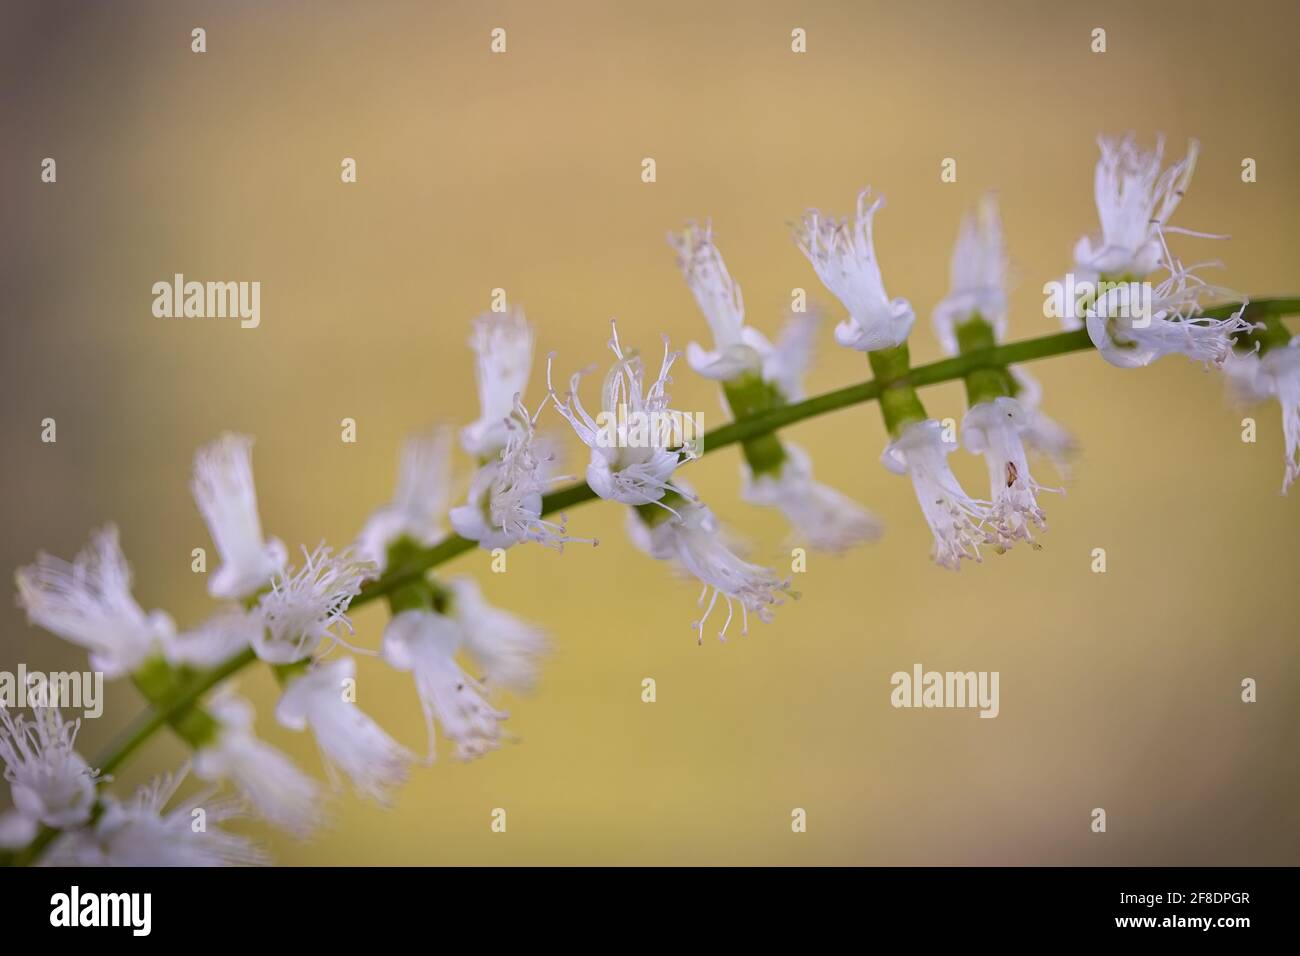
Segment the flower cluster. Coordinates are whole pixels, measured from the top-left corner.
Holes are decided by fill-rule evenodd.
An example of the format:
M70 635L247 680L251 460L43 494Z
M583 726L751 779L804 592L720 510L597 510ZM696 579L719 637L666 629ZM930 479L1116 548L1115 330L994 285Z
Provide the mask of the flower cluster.
M284 687L274 717L288 731L312 731L330 781L348 780L359 794L385 804L417 758L356 706L356 660L329 654L354 631L347 611L365 582L407 549L425 547L440 538L451 491L450 430L410 438L403 450L395 499L372 514L353 546L337 552L324 543L301 550L301 564L293 568L281 542L263 536L252 474L252 439L228 434L197 452L192 489L222 562L210 579L209 591L222 602L205 621L181 631L163 611L144 612L132 595L130 570L113 525L94 533L90 545L70 563L44 554L17 572L19 601L33 623L89 650L93 666L114 677L128 675L153 703L163 707L189 676L249 655L271 664ZM0 709L0 755L15 807L0 817L0 849L23 847L45 826L61 831L43 858L55 863L119 865L196 865L264 862L264 853L255 844L216 825L247 812L302 837L322 823L327 794L291 758L254 734L254 706L227 686L173 725L194 751L192 764L122 803L98 789L105 780L73 749L79 726L52 707L35 708L31 719ZM537 629L487 602L471 579L428 585L429 609L396 612L384 635L379 657L398 671L410 672L428 721L428 759L439 731L462 759L481 755L498 744L506 713L487 703L488 687L527 689L546 641ZM479 448L495 433L503 443L500 461L523 461L516 432L487 423L466 430ZM165 809L190 771L212 787L173 810ZM472 657L484 676L481 682L466 675L458 656ZM207 825L192 832L189 813L202 808ZM218 796L224 784L237 796Z
M357 706L357 661L339 646L409 675L426 722L425 763L433 760L440 737L460 759L479 758L507 738L497 692L533 687L547 640L536 627L490 604L471 578L436 579L428 572L444 545L495 551L530 542L559 550L576 539L546 498L558 481L559 440L541 429L544 412L569 426L587 451L585 493L625 505L630 542L698 582L700 613L690 624L699 641L716 613L724 640L739 615L743 635L751 616L766 623L791 592L789 579L755 561L678 473L703 455L700 434L677 427L697 419L673 407L669 391L678 358L666 339L650 364L612 328L607 344L613 356L595 404L583 404L584 369L558 392L549 356L543 400L526 404L537 333L518 308L476 318L472 333L480 416L458 434L471 463L464 502L453 506L455 433L443 426L405 442L394 498L371 514L351 547L303 546L295 564L283 542L263 532L252 468L252 438L228 433L197 452L191 488L220 560L207 589L218 604L206 619L182 631L165 612L140 607L115 526L103 527L71 562L43 554L16 573L18 599L30 622L85 649L95 670L132 680L194 752L191 763L122 802L103 789L109 779L74 749L80 724L43 702L28 717L0 708L0 755L14 808L0 815L0 850L45 847L44 862L171 865L252 864L266 860L257 844L218 825L246 812L301 836L323 823L326 788L254 732L255 709L226 683L205 703L197 694L256 658L271 666L282 687L273 715L282 729L312 733L329 780L385 805L419 758ZM795 226L795 243L847 314L832 334L839 346L866 353L889 438L880 458L887 470L910 478L939 565L949 568L1024 544L1036 549L1047 519L1030 456L1046 456L1063 475L1075 446L1071 435L1042 411L1042 387L1024 368L996 361L1009 324L1008 260L997 202L989 195L961 222L950 262L950 292L931 312L941 349L962 362L968 406L959 428L927 413L909 376L913 305L886 293L873 227L885 200L864 189L851 222L809 210ZM1168 225L1192 178L1197 150L1163 168L1163 143L1147 153L1130 137L1102 141L1094 185L1101 236L1078 241L1071 280L1080 289L1059 312L1066 329L1081 329L1108 363L1131 369L1177 353L1225 373L1238 398L1281 402L1286 452L1283 492L1300 476L1300 336L1290 337L1275 317L1253 325L1241 310L1206 312L1205 300L1224 293L1172 255L1167 236L1190 232ZM817 310L792 312L773 341L747 321L743 296L705 224L668 236L687 286L710 328L712 349L690 341L685 365L719 387L724 412L741 424L801 402L820 324ZM881 522L843 493L814 479L810 454L768 428L741 429L741 498L784 515L796 543L837 553L880 536ZM352 607L382 594L392 613L377 649L353 647ZM986 461L990 491L981 499L962 489L948 458L962 446ZM210 788L167 810L190 771ZM197 809L204 810L204 828L188 825Z
M873 220L885 201L865 190L859 195L856 218L852 226L814 211L803 216L796 241L827 288L839 298L850 317L836 328L836 340L843 346L867 353L878 378L897 378L881 401L891 439L880 458L887 470L911 478L919 506L932 534L932 556L939 565L956 570L963 559L981 560L983 547L1002 553L1019 541L1035 544L1034 532L1045 528L1045 515L1036 498L1043 489L1029 469L1026 447L1035 448L1063 463L1073 446L1068 434L1039 411L1040 387L1019 368L986 368L966 379L970 406L961 427L960 443L987 460L991 488L986 500L964 491L947 460L960 444L957 433L928 414L904 377L908 367L907 339L915 315L907 299L887 297L874 245ZM999 214L993 197L988 197L962 222L952 257L950 294L933 309L933 324L942 348L952 355L992 346L1007 333L1007 262Z
M1275 398L1281 404L1285 451L1282 490L1284 495L1300 473L1300 337L1290 336L1277 319L1256 324L1246 320L1247 306L1221 318L1202 315L1205 300L1228 295L1228 290L1208 283L1197 272L1215 262L1187 266L1170 252L1166 237L1173 233L1209 239L1222 237L1169 225L1169 220L1190 187L1199 145L1192 141L1184 158L1164 168L1164 141L1160 137L1152 151L1142 149L1131 134L1119 140L1099 138L1101 157L1096 168L1095 197L1101 229L1100 238L1081 238L1075 250L1076 269L1083 278L1097 281L1100 294L1074 302L1061 316L1066 328L1086 327L1090 338L1107 361L1124 368L1145 366L1165 355L1181 354L1210 368L1224 370L1233 395L1243 403ZM1134 291L1143 282L1153 286L1143 309L1133 308Z
M692 224L680 235L670 235L669 240L677 252L680 269L712 332L716 349L709 353L693 341L688 347L687 358L693 371L722 384L724 410L735 417L801 400L804 396L803 380L812 360L820 317L815 311L789 314L775 344L754 327L746 324L741 289L732 279L713 240L711 227ZM778 508L791 524L794 539L824 550L839 552L880 535L880 522L841 492L813 480L811 459L803 449L773 435L760 446L747 445L742 470L742 498L753 504ZM867 253L870 260L869 227Z

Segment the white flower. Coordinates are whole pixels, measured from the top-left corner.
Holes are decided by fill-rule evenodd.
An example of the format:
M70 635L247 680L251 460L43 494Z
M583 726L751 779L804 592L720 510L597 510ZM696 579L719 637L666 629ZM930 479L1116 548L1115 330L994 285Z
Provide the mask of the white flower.
M879 537L883 530L880 522L855 502L835 489L814 481L811 459L803 449L789 442L782 442L784 456L778 473L754 474L748 462L742 462L742 498L751 504L778 508L794 528L799 538L817 549L838 552ZM792 314L784 324L775 346L765 342L758 350L762 360L762 377L787 401L799 401L804 397L803 376L812 359L813 341L821 317L816 312Z
M1005 337L1007 324L1007 299L1006 288L1008 267L998 206L994 196L986 195L981 200L974 214L967 214L963 219L950 261L950 293L933 310L933 323L939 340L946 354L955 355L959 351L956 333L957 327L977 317L990 325L997 341Z
M712 241L711 224L702 228L691 222L680 236L669 233L669 244L676 250L678 264L711 330L715 349L709 352L694 341L687 346L687 361L692 369L706 378L727 381L747 372L758 372L761 367L760 348L771 346L757 331L745 325L743 299L740 287L733 281L717 248Z
M761 331L745 324L743 302L740 288L732 279L712 238L711 225L702 228L692 222L680 236L669 234L669 243L678 252L678 264L713 334L715 351L707 351L693 341L687 347L687 360L691 368L704 377L725 382L733 380L747 373L760 373L763 380L775 385L787 401L799 401L802 397L801 379L812 357L812 346L821 317L814 312L791 313L775 346Z
M996 199L990 194L981 199L975 214L968 214L963 220L951 260L951 292L934 310L933 319L936 334L945 353L956 356L960 350L957 332L959 327L976 319L988 323L995 342L1005 339L1007 331L1007 279L1008 267L1001 221ZM1064 473L1075 447L1073 438L1065 429L1041 412L1042 388L1038 381L1020 367L1008 366L1005 370L1012 380L1019 409L1016 416L1018 434L1025 444L1050 457L1058 470Z
M557 480L549 474L556 455L550 442L536 435L535 424L545 403L533 415L519 402L508 420L507 442L497 461L490 462L479 469L471 480L467 504L451 509L449 516L451 525L460 536L478 542L483 549L507 548L523 541L532 541L562 550L564 543L578 540L567 535L564 515L556 523L542 518L543 494Z
M1076 454L1078 446L1074 436L1064 427L1041 411L1042 387L1038 380L1021 366L1008 366L1007 370L1017 385L1015 397L1021 408L1023 422L1020 434L1026 445L1035 451L1048 457L1058 472L1063 475L1068 475L1071 458Z
M1160 230L1171 231L1166 225L1190 184L1199 146L1191 140L1186 157L1161 172L1164 147L1163 137L1158 138L1155 150L1150 152L1139 149L1132 133L1117 141L1102 136L1098 141L1102 156L1096 165L1094 192L1101 228L1100 240L1081 238L1075 248L1076 269L1094 276L1140 279L1156 269L1161 259Z
M427 546L436 542L443 534L442 519L449 503L451 476L451 432L443 427L427 435L409 438L402 448L397 489L393 501L372 514L359 536L356 546L358 554L375 564L381 573L386 567L389 546L403 536Z
M209 579L209 593L215 597L232 600L241 599L255 593L283 568L287 556L285 546L277 539L263 540L251 463L252 437L226 434L199 450L195 458L192 485L192 492L223 562L222 567Z
M362 582L373 574L373 564L356 559L348 549L334 557L329 547L322 543L312 553L303 548L304 562L301 570L288 569L271 581L271 590L261 597L257 610L264 627L251 634L252 644L259 657L270 663L289 663L310 657L324 643L342 642L336 631L339 625L352 632L350 622L345 613L352 599L359 593Z
M702 230L692 223L680 237L670 235L669 241L678 252L678 263L713 332L716 351L707 353L693 341L688 348L688 362L694 370L706 377L730 383L757 374L787 402L802 398L802 378L812 357L812 345L820 318L815 314L794 314L785 324L776 346L745 322L741 292L728 273L708 227ZM748 463L742 465L743 498L751 504L778 507L806 542L817 548L839 551L879 535L879 524L855 503L837 491L813 481L810 459L802 450L784 444L785 455L779 473L754 475ZM598 494L634 505L646 503L644 499L605 494L589 470L588 482ZM735 415L725 394L723 400L728 412Z
M131 596L131 571L120 549L117 528L110 525L93 534L90 543L71 564L42 552L35 563L18 570L16 577L19 603L27 612L28 620L65 639L90 651L91 666L112 678L135 670L175 632L171 619L160 610L146 614Z
M708 231L691 226L680 240L670 239L679 251L679 263L713 331L719 352L705 354L693 343L687 355L693 370L728 383L748 374L757 374L786 401L799 401L803 396L803 378L812 357L814 339L821 317L815 313L795 313L785 322L775 346L757 330L744 325L739 289L731 280ZM849 498L812 480L811 460L802 450L786 444L780 473L754 475L748 463L742 464L743 498L753 505L778 507L795 528L802 539L817 548L838 551L880 535L879 523ZM588 482L598 494L631 504L643 504L643 500L604 494L596 481L604 476L588 473ZM728 413L735 414L725 394L722 401Z
M320 786L281 751L257 738L253 731L254 709L247 700L228 693L216 696L205 707L220 725L216 741L195 753L194 770L198 778L214 783L228 778L247 797L260 816L270 823L301 836L310 832L319 821L321 800Z
M268 862L265 853L246 837L220 829L216 824L244 816L237 803L227 800L213 800L205 793L164 813L164 808L177 791L187 772L183 768L178 774L165 776L140 789L129 803L123 803L110 796L104 796L104 811L92 827L64 834L51 848L47 862L55 865L181 867L244 865L261 865ZM193 811L202 809L204 826L196 829Z
M813 480L811 460L802 448L788 442L783 444L785 456L777 474L766 473L755 476L748 464L742 464L742 497L747 503L778 508L794 528L799 540L821 550L840 552L862 542L878 538L882 531L880 522L841 492Z
M1177 261L1167 260L1168 277L1152 289L1145 283L1120 283L1107 288L1085 311L1085 321L1089 337L1107 362L1122 368L1144 367L1166 355L1181 354L1208 367L1221 367L1227 359L1237 335L1248 331L1253 327L1241 317L1245 307L1225 320L1200 316L1202 298L1220 291L1209 285Z
M1256 401L1269 397L1277 398L1281 408L1285 450L1285 463L1282 493L1286 494L1292 484L1300 475L1300 336L1295 336L1286 347L1273 347L1261 356L1254 352L1241 355L1236 353L1224 367L1240 399Z
M476 354L477 382L481 412L479 420L462 430L461 439L466 452L485 461L494 458L507 442L509 429L506 421L512 415L517 400L526 390L532 362L534 334L521 309L515 308L505 313L486 313L475 320L470 344Z
M454 744L458 759L478 757L499 746L499 723L509 715L487 705L484 688L465 674L456 662L455 655L462 642L461 630L454 620L431 611L407 610L395 615L384 632L383 657L394 668L413 673L428 732L429 759L433 758L435 750L435 719L444 736Z
M748 634L748 615L753 612L764 623L772 621L774 606L784 603L779 595L783 592L788 593L789 581L783 581L768 569L748 562L739 557L728 544L727 537L710 509L698 502L689 502L651 527L634 511L629 514L628 531L635 545L653 558L672 561L703 584L699 605L705 608L701 617L691 625L702 643L704 625L721 597L726 604L728 613L719 635L723 641L734 616L733 602L739 604L742 612L742 635Z
M388 802L390 792L404 782L413 757L357 707L347 694L345 683L355 679L355 662L349 657L317 664L311 670L293 680L285 690L276 708L277 721L284 727L298 732L311 727L332 780L337 781L339 770L349 778L357 792L382 804Z
M894 347L906 340L916 316L908 300L901 298L890 300L885 291L874 249L872 217L883 204L883 196L867 205L870 188L859 193L856 219L851 228L846 221L823 217L816 209L806 213L796 229L796 241L813 266L822 282L845 305L850 317L836 327L835 338L840 345L860 351L872 351Z
M216 667L262 638L263 620L257 612L249 612L234 604L218 611L193 628L167 639L164 650L167 661L174 666Z
M1028 420L1019 402L1011 398L1000 397L973 405L965 415L962 426L962 438L967 450L984 456L989 470L992 506L990 520L1005 547L1020 539L1033 544L1032 528L1046 529L1045 516L1036 499L1036 492L1047 490L1031 476L1022 439Z
M548 360L548 387L553 404L592 452L585 476L592 490L602 498L632 505L641 505L659 501L668 491L680 491L669 479L679 465L695 457L694 445L670 447L673 440L685 440L683 436L672 437L674 417L681 414L670 410L666 386L672 381L669 374L677 353L670 353L665 339L664 354L657 378L646 388L644 363L636 352L625 354L619 341L615 322L610 322L613 330L609 346L617 358L602 385L600 414L594 419L581 403L578 390L584 371L571 377L569 392L562 398L554 392ZM634 429L643 433L634 439ZM663 425L664 435L655 433Z
M446 583L453 594L448 614L459 625L466 648L482 668L489 684L519 690L527 690L534 685L539 658L547 648L546 636L537 628L512 614L491 605L484 599L476 582L469 578L457 578Z
M89 818L95 799L95 773L73 747L81 721L63 721L58 709L46 707L34 708L32 720L14 716L0 703L0 760L4 765L4 778L9 784L17 813L32 822L59 828L79 826Z
M892 473L911 475L918 502L934 537L932 557L941 566L954 570L959 570L961 558L980 560L979 544L997 544L997 538L987 526L991 518L990 503L969 497L963 490L948 465L947 457L957 446L943 440L941 425L932 418L906 425L900 437L887 447L882 456L882 462Z

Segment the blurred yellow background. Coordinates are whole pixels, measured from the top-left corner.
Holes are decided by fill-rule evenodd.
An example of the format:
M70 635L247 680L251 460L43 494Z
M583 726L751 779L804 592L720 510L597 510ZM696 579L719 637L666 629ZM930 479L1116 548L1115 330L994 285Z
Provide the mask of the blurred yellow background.
M227 428L252 433L263 524L288 543L348 542L392 488L400 439L431 422L466 423L477 415L467 324L501 286L540 329L532 399L550 349L565 370L604 360L609 317L632 344L709 339L663 236L689 219L709 217L755 326L772 333L795 286L842 315L791 241L788 224L808 205L844 214L868 182L889 197L876 236L887 288L916 306L915 360L939 358L928 315L947 289L947 260L960 216L985 189L998 189L1016 273L1011 338L1047 333L1040 286L1067 270L1075 238L1096 229L1091 187L1096 133L1166 134L1174 156L1197 136L1202 160L1175 224L1233 236L1227 243L1179 238L1186 259L1223 258L1225 284L1256 295L1300 292L1296 15L1294 3L697 3L6 3L0 33L0 172L5 532L0 557L10 571L44 549L69 558L101 522L119 523L141 603L191 625L211 608L189 552L210 543L187 489L192 452ZM448 568L477 576L489 599L543 625L555 643L536 694L507 701L516 742L476 763L419 769L390 812L340 796L333 826L308 844L265 833L280 863L1300 864L1295 558L1300 496L1279 497L1283 455L1277 405L1258 408L1259 443L1246 445L1219 378L1179 358L1129 372L1082 353L1035 364L1049 413L1072 429L1085 449L1064 497L1049 497L1046 545L945 573L927 559L929 540L910 486L877 463L886 436L876 407L855 407L789 430L813 454L819 474L886 520L886 538L839 559L812 555L798 601L729 643L693 640L695 586L632 550L617 505L587 504L569 514L572 532L601 538L599 549L516 547L502 576L479 550ZM918 662L931 669L1001 671L1001 715L891 709L889 676ZM151 284L180 272L193 279L261 281L262 325L153 318ZM737 450L692 465L688 479L764 560L788 568L781 518L739 502ZM408 746L423 748L423 728L410 678L361 659L359 704ZM84 658L4 604L0 667L77 667ZM274 726L275 684L263 668L240 681L259 706L259 731L319 774L313 742ZM827 326L808 390L816 393L867 377L864 356L835 348ZM140 706L132 688L114 684L105 716L82 727L83 751L94 754ZM118 779L119 791L185 759L175 739L159 737ZM681 365L673 403L721 424L715 388ZM953 383L923 393L932 415L961 417L965 394ZM951 459L968 488L984 490L984 464L964 451ZM358 643L377 647L385 612L358 611ZM489 53L489 31L507 28L508 53ZM357 419L358 444L339 442L341 418ZM1239 702L1243 677L1259 681L1259 703ZM58 159L58 184L38 181L45 156ZM58 444L39 442L42 418L58 420ZM357 158L358 183L340 183L342 157ZM1108 833L1089 832L1091 808L1107 809ZM958 183L940 183L942 158L958 159ZM1107 549L1109 573L1090 573L1094 547ZM1241 183L1242 157L1257 159L1258 183ZM508 833L489 831L494 807L507 808ZM1107 30L1107 53L1089 52L1092 28ZM794 807L808 811L808 833L790 832ZM789 51L794 27L807 30L807 54ZM658 182L640 182L642 158L656 159ZM208 52L190 52L190 29L202 26ZM657 680L657 703L640 702L644 677Z

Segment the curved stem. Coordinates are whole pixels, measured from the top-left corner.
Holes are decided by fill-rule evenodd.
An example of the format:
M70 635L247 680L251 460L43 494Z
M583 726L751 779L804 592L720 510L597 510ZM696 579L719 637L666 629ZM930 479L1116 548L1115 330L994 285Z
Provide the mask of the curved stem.
M1093 349L1086 330L1076 330L980 349L918 367L890 379L863 382L769 410L723 425L705 435L702 454L757 437L797 422L877 399L889 385L904 384L919 387L961 379L974 370L1022 363L1048 357ZM256 659L252 649L246 649L212 670L201 673L161 708L147 707L99 759L99 770L106 775L120 765L156 731L181 716L211 689ZM453 535L419 552L364 586L350 607L361 606L422 579L430 569L478 546L476 542ZM584 481L554 491L543 499L543 514L553 513L597 497ZM1251 321L1300 313L1300 298L1276 298L1251 301L1244 316ZM60 831L46 827L29 846L12 856L15 863L31 863ZM1220 306L1203 312L1206 317L1225 318L1241 307L1239 303Z
M97 767L101 775L108 775L119 766L157 730L178 718L208 691L257 658L251 647L241 651L215 668L200 673L161 708L148 707L113 742L103 754Z

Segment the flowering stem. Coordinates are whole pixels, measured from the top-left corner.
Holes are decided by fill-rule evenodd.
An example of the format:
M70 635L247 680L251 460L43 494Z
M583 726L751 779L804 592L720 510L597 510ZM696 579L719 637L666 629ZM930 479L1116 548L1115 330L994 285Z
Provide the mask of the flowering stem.
M702 453L706 454L729 445L748 441L797 422L877 399L887 387L901 383L921 387L965 378L972 370L1001 367L1094 348L1086 331L1081 329L976 350L922 366L901 371L897 378L878 379L841 388L795 403L774 407L724 425L704 435ZM350 605L354 608L422 578L430 569L478 546L476 542L452 535L429 548L411 555L400 565L390 565L390 570L380 578L368 583ZM1300 314L1300 297L1252 300L1244 316L1250 321L1266 321L1276 316ZM585 482L577 482L543 497L543 515L557 512L597 497ZM1224 319L1241 307L1238 302L1205 310L1204 316Z
M1085 330L1075 330L1002 345L973 347L957 356L909 369L905 344L900 354L882 355L871 363L877 378L790 404L778 404L722 426L705 436L703 453L738 443L752 442L796 422L884 397L888 392L897 421L886 415L891 431L914 419L920 404L913 389L969 377L971 373L1094 348ZM151 703L97 760L102 777L110 774L158 730L168 724L184 726L184 718L208 692L257 658L249 647L213 669L194 673L165 695L165 701ZM354 608L392 594L394 611L430 600L422 589L430 586L435 603L443 597L440 587L423 584L429 570L477 547L475 542L453 535L428 548L405 547L390 555L390 569L380 578L370 581L350 604ZM1238 346L1275 344L1286 333L1278 317L1300 314L1300 297L1252 300L1243 315L1248 321L1264 323L1265 329L1242 337ZM542 514L550 514L597 497L586 483L575 483L544 496ZM0 862L33 863L60 831L46 826L28 846L6 857L0 853ZM1205 317L1225 319L1241 307L1237 303L1205 310Z

